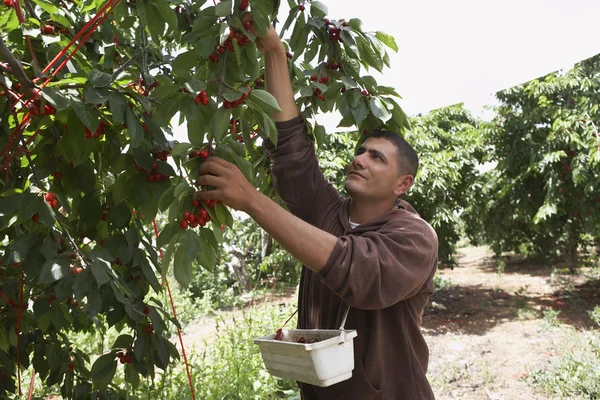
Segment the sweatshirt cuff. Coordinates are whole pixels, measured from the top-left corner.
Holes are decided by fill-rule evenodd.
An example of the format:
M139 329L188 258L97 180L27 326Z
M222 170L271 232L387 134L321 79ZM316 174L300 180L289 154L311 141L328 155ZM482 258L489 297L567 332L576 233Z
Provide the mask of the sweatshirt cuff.
M276 122L275 124L278 130L286 130L294 127L298 125L302 122L304 122L304 118L300 115L298 115L298 116L289 120L285 121Z

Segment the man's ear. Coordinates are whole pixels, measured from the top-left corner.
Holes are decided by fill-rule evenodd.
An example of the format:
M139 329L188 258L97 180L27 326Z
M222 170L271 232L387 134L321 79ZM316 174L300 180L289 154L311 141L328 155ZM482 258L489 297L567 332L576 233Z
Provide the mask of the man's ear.
M396 185L393 191L394 197L398 197L406 193L410 188L414 182L414 177L411 175L402 175L396 180Z

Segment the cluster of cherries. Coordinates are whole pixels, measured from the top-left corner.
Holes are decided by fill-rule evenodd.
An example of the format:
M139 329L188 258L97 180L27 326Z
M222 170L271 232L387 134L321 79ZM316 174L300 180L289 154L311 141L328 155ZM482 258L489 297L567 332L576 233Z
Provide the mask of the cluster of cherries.
M156 159L163 161L163 162L167 162L168 155L171 153L167 150L161 150L163 151L159 151L153 152L153 156L155 160Z
M41 106L41 101L39 97L38 96L28 108L30 113L35 116L42 115L52 115L56 114L57 111L55 107L50 104L46 104L45 103L43 112L42 113Z
M59 33L64 34L69 34L71 33L69 29L68 28L57 26L59 25L53 26L49 24L47 24L42 27L42 32L47 35L54 35Z
M92 133L91 130L86 127L84 127L85 133L86 138L91 139L93 138L97 138L104 135L105 133L105 123L102 121L100 121L97 128L95 132Z
M232 40L236 40L238 45L241 46L245 45L251 41L246 35L231 30L228 38L224 41L223 45L219 45L215 50L208 58L208 60L216 64L219 60L220 55L223 55L228 49L231 53L235 51ZM243 22L244 29L249 30L252 24L248 21Z
M121 364L129 364L133 362L133 352L132 350L129 346L125 352L118 352L117 355Z
M148 183L158 182L163 180L165 179L169 179L169 175L164 175L158 172L157 171L158 165L155 161L153 164L150 172L138 165L136 161L134 160L135 167L136 171L140 171L147 175L146 179ZM158 159L160 158L156 158L154 159Z
M183 213L183 217L180 223L180 229L187 229L188 227L195 228L199 226L204 227L211 219L206 209L201 206L200 200L194 199L192 201L192 206L197 213L187 211ZM220 201L216 200L204 200L204 204L208 207L213 208Z
M238 99L234 101L230 101L224 100L223 105L226 109L235 108L236 108L244 102L248 97L251 92L251 88L248 93L243 93L243 95Z
M329 82L329 77L327 76L323 76L319 78L315 75L312 75L310 78L311 81L316 82L318 79L318 84L319 83L325 84ZM315 87L314 89L313 87L313 92L316 97L322 101L326 100L320 89Z
M69 268L73 275L77 275L82 272L83 272L83 268L80 266L70 266ZM74 306L76 306L75 303Z
M326 64L326 69L329 70L339 70L342 66L342 64L338 62L330 61L329 60Z
M319 339L315 338L314 337L307 340L307 339L301 336L296 341L297 343L308 344L316 343L320 341ZM274 340L281 341L283 341L283 333L282 328L278 328L274 336Z
M202 105L206 105L210 102L209 101L206 91L202 90L194 99L194 102L197 104L201 103Z
M58 199L56 199L56 197L54 193L50 192L45 195L45 199L48 204L53 208L57 208L59 206ZM39 220L39 215L38 218Z

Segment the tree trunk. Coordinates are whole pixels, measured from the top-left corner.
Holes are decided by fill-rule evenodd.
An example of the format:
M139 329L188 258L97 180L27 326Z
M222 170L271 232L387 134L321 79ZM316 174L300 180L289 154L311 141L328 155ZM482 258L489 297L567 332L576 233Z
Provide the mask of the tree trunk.
M262 230L261 237L262 246L261 249L261 260L268 256L272 253L273 243L272 237L267 233L263 231Z
M247 266L245 254L235 250L232 250L232 254L237 258L238 262L233 264L234 274L236 279L242 288L244 293L248 293L251 289L250 275Z
M577 265L578 235L575 223L570 223L568 229L567 245L566 254L566 262L569 269L574 270Z

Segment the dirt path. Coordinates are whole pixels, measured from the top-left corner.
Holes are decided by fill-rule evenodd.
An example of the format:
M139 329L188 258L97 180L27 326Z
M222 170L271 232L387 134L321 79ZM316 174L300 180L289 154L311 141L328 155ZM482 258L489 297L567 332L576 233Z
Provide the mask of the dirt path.
M459 268L442 270L440 276L450 282L447 287L437 291L425 312L423 328L431 353L429 376L438 400L468 399L473 400L551 399L548 395L537 393L522 380L530 371L546 367L548 360L559 355L553 353L554 341L559 340L557 331L549 326L548 317L544 318L544 310L560 310L559 320L564 328L576 336L579 328L591 326L585 311L600 303L600 282L597 275L591 283L583 284L588 278L581 274L571 275L553 274L554 267L549 265L534 265L518 258L507 259L503 273L499 274L488 248L462 248L459 259ZM563 287L568 287L569 291L559 291ZM586 307L577 307L584 302Z

